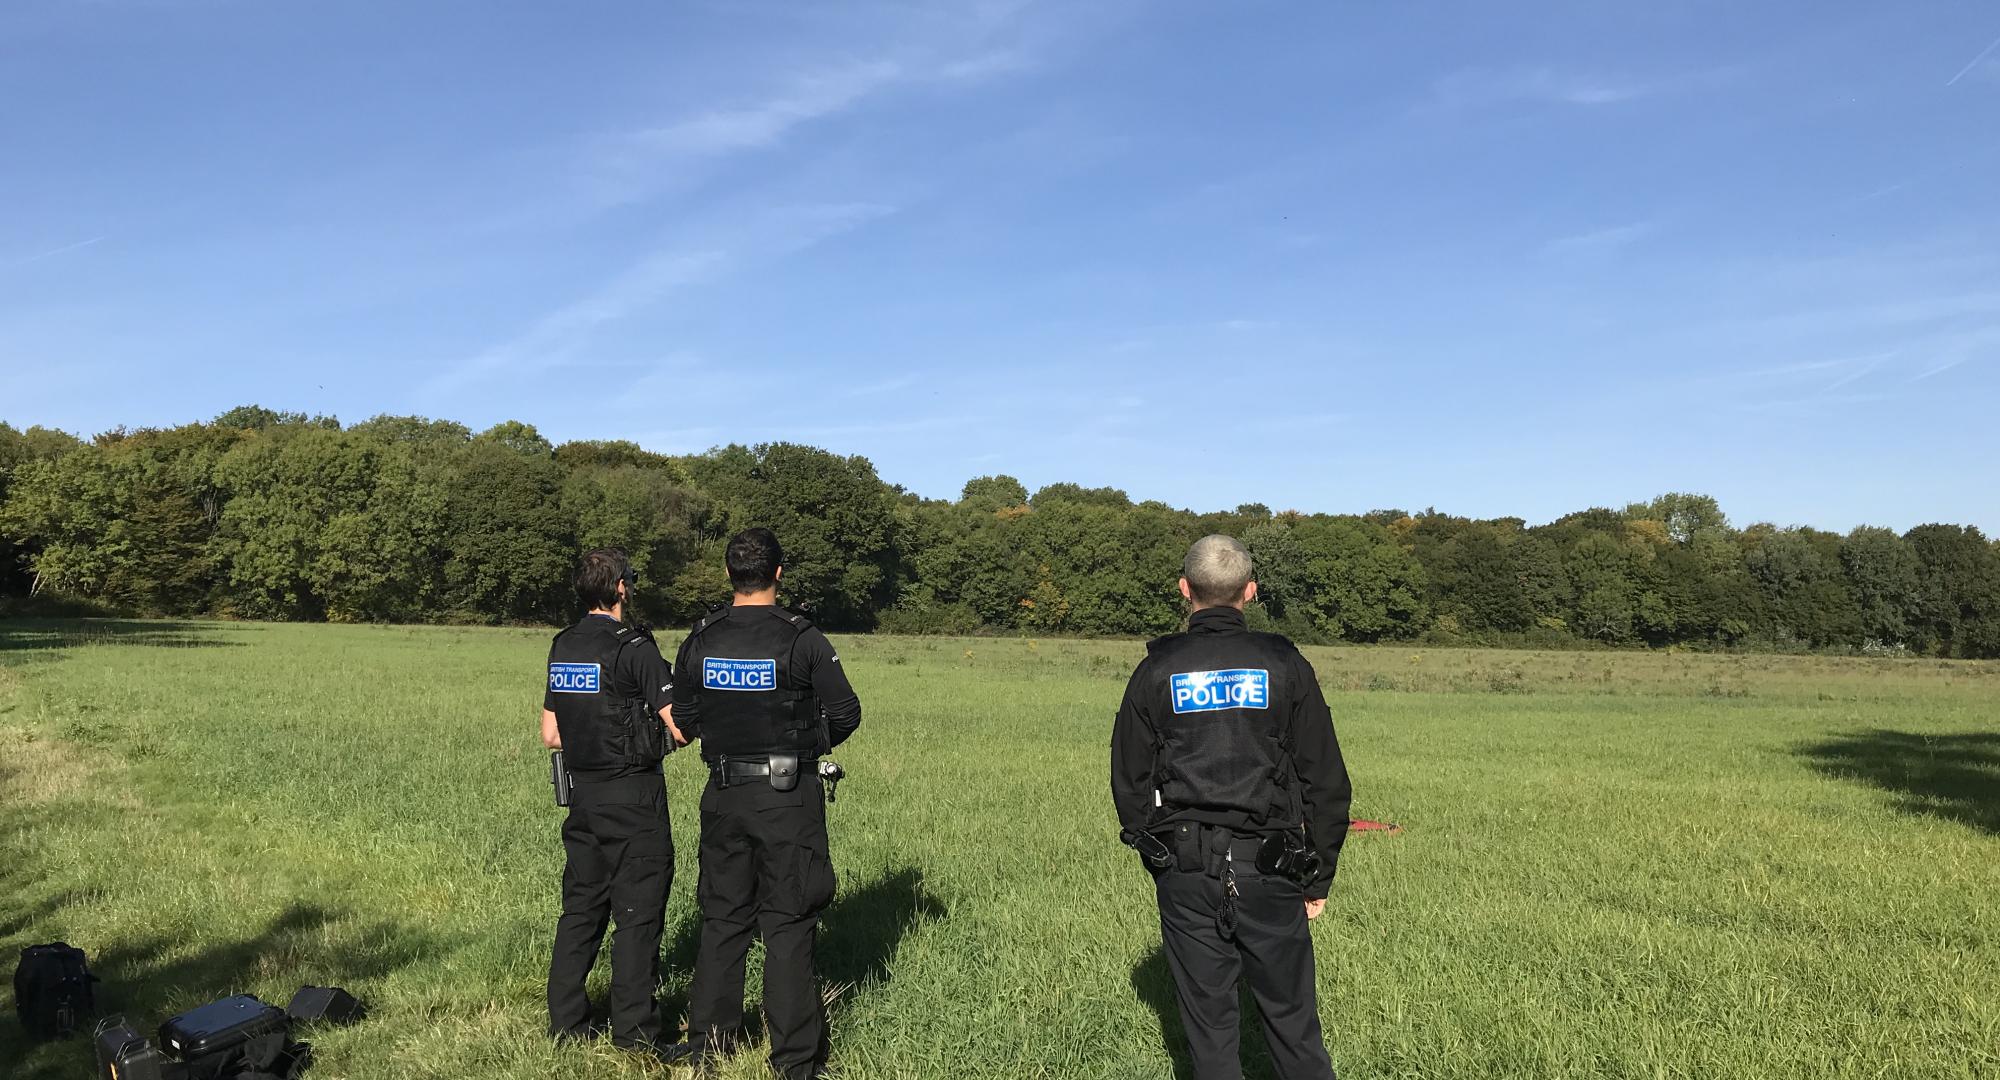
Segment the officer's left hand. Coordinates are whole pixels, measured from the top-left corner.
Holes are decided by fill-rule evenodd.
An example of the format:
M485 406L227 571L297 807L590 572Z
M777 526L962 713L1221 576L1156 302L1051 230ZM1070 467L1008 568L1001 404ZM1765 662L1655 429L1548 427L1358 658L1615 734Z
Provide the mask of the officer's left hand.
M1322 913L1326 905L1326 899L1305 900L1305 908L1306 916L1309 921L1317 919Z

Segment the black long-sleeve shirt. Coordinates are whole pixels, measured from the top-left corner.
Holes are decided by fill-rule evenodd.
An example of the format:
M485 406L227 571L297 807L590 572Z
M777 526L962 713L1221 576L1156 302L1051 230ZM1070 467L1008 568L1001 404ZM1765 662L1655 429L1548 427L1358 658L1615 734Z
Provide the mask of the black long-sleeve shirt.
M1111 788L1121 827L1153 831L1180 821L1194 821L1252 833L1290 824L1268 821L1241 809L1175 805L1161 795L1166 771L1176 763L1160 761L1164 748L1158 720L1175 712L1175 675L1198 670L1212 657L1229 657L1231 665L1253 656L1266 676L1260 707L1279 710L1277 721L1290 752L1306 829L1324 860L1318 880L1307 884L1308 898L1325 897L1349 826L1351 786L1328 707L1311 665L1288 640L1278 635L1249 632L1241 610L1220 607L1203 609L1192 616L1186 633L1156 640L1132 676L1114 723L1111 742ZM1209 710L1191 708L1183 701L1182 712Z

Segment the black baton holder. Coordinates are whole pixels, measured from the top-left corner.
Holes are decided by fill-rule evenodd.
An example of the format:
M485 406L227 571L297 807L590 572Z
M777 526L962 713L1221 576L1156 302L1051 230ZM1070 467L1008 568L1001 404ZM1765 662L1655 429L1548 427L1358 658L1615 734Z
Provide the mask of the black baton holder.
M571 776L566 767L564 753L559 749L551 754L551 782L554 788L555 805L559 807L571 806L573 793Z

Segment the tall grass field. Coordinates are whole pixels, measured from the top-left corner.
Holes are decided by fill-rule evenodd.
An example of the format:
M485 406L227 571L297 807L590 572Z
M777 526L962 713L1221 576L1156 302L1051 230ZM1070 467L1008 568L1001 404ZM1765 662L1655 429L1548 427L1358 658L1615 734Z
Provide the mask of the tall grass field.
M2000 1077L2000 663L1382 648L1307 649L1326 689L1355 783L1357 816L1398 822L1401 834L1353 836L1314 940L1327 1043L1343 1077ZM186 623L0 622L0 953L63 938L92 955L103 1005L144 1025L233 991L283 1003L302 983L345 985L371 1006L367 1021L313 1034L320 1080L599 1078L665 1075L606 1044L556 1047L544 1039L543 982L558 898L559 824L536 727L548 633L520 630ZM1106 781L1109 723L1140 642L855 637L836 640L866 711L829 824L842 886L820 936L838 1078L1174 1077L1179 1031L1147 876L1117 840ZM669 906L663 999L671 1024L682 1018L698 926L693 900L700 762L689 752L667 760L680 867ZM37 1080L90 1076L88 1040L27 1044L9 1006L0 1016L0 1077ZM761 1051L728 1062L725 1077L762 1076ZM1270 1076L1268 1060L1248 1036L1250 1075Z

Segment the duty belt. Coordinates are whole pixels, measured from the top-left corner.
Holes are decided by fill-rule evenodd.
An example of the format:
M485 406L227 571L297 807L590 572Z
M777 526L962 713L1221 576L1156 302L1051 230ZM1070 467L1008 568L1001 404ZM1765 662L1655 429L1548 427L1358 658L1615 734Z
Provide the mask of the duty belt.
M1170 850L1180 854L1184 842L1178 834L1191 831L1196 834L1193 843L1202 854L1202 872L1217 877L1222 875L1225 858L1245 867L1255 868L1265 838L1261 836L1249 836L1216 826L1189 822L1181 824L1178 828L1158 831L1153 834ZM1232 833L1225 847L1217 844L1213 837L1219 830Z
M1254 868L1264 841L1260 838L1246 838L1238 837L1231 840L1227 848L1228 855L1236 864ZM1170 845L1174 842L1172 833L1159 834L1164 841Z
M707 763L712 778L723 787L756 779L766 779L771 775L771 769L768 758L733 758L724 756ZM801 775L816 775L816 759L800 756L799 761Z

